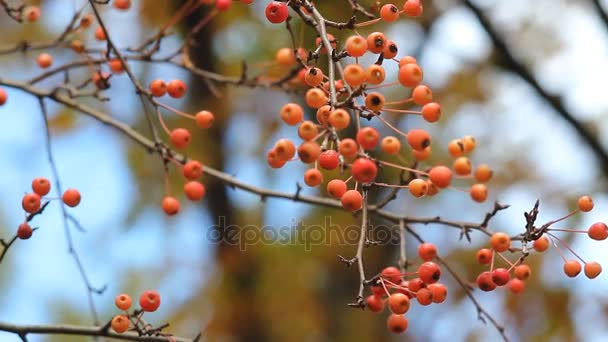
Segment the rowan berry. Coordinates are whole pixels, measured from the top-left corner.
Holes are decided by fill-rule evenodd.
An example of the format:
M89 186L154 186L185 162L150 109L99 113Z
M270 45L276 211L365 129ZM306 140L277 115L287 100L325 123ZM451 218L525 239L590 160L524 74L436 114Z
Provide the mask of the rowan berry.
M7 92L2 88L0 88L0 105L4 105L6 103L8 96Z
M167 92L171 97L176 98L180 98L184 96L187 90L187 86L186 85L183 81L177 79L175 80L171 80L167 85Z
M304 173L304 183L310 187L315 187L321 184L323 180L323 177L321 173L318 169L313 168L308 170Z
M302 122L298 127L298 133L299 137L306 141L310 141L317 137L318 133L318 129L316 125L311 121L305 120L307 121Z
M470 195L473 200L480 203L485 201L487 199L488 195L488 190L486 185L481 183L476 183L478 184L473 184L470 189Z
M271 149L267 154L266 159L269 166L273 168L279 168L283 167L286 163L288 161L278 158L276 151L274 150L276 149Z
M130 309L132 304L132 298L127 294L121 294L115 297L115 306L120 310L125 310L125 311Z
M65 204L70 207L75 207L80 203L81 199L81 195L79 191L75 189L71 188L65 191L62 196L62 199Z
M347 190L347 184L342 180L338 179L334 179L327 183L327 190L328 194L333 197L338 199L342 197Z
M358 151L358 146L356 142L356 141L350 138L346 138L341 140L338 147L338 152L339 150L340 154L346 158L353 158L357 155Z
M367 47L369 51L375 54L378 54L382 52L386 44L386 38L384 34L380 32L374 32L370 34L369 34L367 38Z
M416 298L418 303L424 306L427 306L433 303L433 293L427 288L422 288L416 292Z
M388 266L383 269L380 274L382 278L394 284L399 284L401 281L401 271L396 267L392 266Z
M441 108L439 104L434 102L429 102L425 104L424 104L421 110L421 113L424 120L431 123L437 122L440 119L441 115Z
M437 249L435 245L431 243L425 243L427 242L420 244L418 247L418 254L421 259L425 261L432 261L437 255Z
M410 64L410 63L417 64L417 61L415 57L411 56L403 56L399 61L399 67L402 67L403 65Z
M398 292L390 295L388 301L390 310L396 314L405 314L409 310L410 306L410 301L407 295Z
M450 185L452 177L452 171L446 166L439 165L432 168L429 172L429 180L439 188L446 188Z
M423 8L421 4L420 5L420 0L407 0L404 5L403 10L406 15L413 17L417 17L421 15L423 10Z
M477 277L476 282L479 288L483 291L487 292L492 291L496 288L496 284L493 281L491 272L487 271L484 271Z
M231 6L232 4L232 0L216 0L216 9L220 11L224 11L228 10Z
M563 268L564 272L567 276L572 278L576 277L580 273L582 269L581 264L576 260L572 259L565 261Z
M389 330L393 333L398 334L400 334L406 331L408 327L408 322L407 318L403 315L394 314L390 314L387 320L387 326Z
M477 181L478 182L483 183L488 182L491 178L493 174L493 173L492 169L487 165L485 164L481 164L476 167L476 168L474 172L474 176Z
M361 208L362 206L363 200L362 196L358 191L354 190L347 190L341 198L341 201L343 208L349 211L355 211Z
M130 322L128 317L125 315L120 314L113 317L111 324L112 329L117 333L123 333L127 331L129 327Z
M184 192L187 198L192 201L196 201L200 200L204 197L205 193L205 188L203 184L197 181L190 181L184 184Z
M491 276L492 274L492 280L497 286L501 286L505 285L509 282L510 276L510 274L508 270L504 268L497 268L492 271Z
M374 85L378 85L384 82L386 76L385 71L385 70L381 65L373 64L366 69L366 76L365 76L367 83Z
M28 6L23 9L24 18L29 22L34 22L38 20L41 14L40 9L36 6Z
M578 209L584 212L588 212L592 210L594 206L594 205L593 201L591 197L587 195L579 197L577 201Z
M419 278L414 278L408 281L408 286L409 290L413 292L417 292L421 290L422 289L427 287L427 284Z
M356 136L356 140L358 144L366 150L374 150L377 145L379 141L380 137L379 133L375 128L371 127L364 127L357 132Z
M289 48L280 48L277 52L275 56L275 59L278 64L286 66L290 66L296 63L297 61L293 49Z
M297 150L298 156L302 162L307 164L316 161L319 157L321 153L321 149L318 143L311 141L306 141L299 146Z
M203 166L199 161L195 160L188 160L184 165L182 169L182 173L185 178L189 180L195 180L201 177L203 173Z
M107 38L105 33L102 27L97 27L95 31L94 35L96 39L96 40L101 41L105 41Z
M492 250L486 248L482 248L476 252L476 259L479 264L484 265L490 264L490 263L492 259Z
M366 79L366 73L365 69L358 64L350 64L345 67L343 73L344 82L350 86L355 88L365 83Z
M80 19L80 21L79 26L82 28L88 28L92 25L94 21L94 17L93 14L89 13L85 15Z
M431 145L431 140L430 136L428 132L422 129L411 129L407 134L407 139L408 143L412 148L412 149L420 151Z
M303 120L304 113L303 108L299 105L295 103L288 103L283 106L280 111L279 114L282 120L287 124L292 126L298 123Z
M321 69L314 67L312 67L307 70L305 74L305 83L311 87L315 87L319 85L323 82L323 73Z
M473 136L467 135L462 138L461 141L463 145L463 149L464 153L468 153L473 151L475 149L476 145L476 140Z
M428 285L427 289L431 292L432 296L432 299L433 303L437 303L438 304L444 302L447 297L447 288L445 285L438 283L435 283Z
M329 117L332 110L331 111L331 106L327 105L323 105L317 109L316 116L317 120L321 125L326 126L329 124Z
M318 158L318 162L320 167L327 170L333 170L339 167L339 154L337 151L333 150L327 150L322 152L321 153Z
M189 144L191 140L191 135L189 131L187 129L183 128L178 128L171 131L170 136L170 141L173 146L178 149L182 149L187 147Z
M161 205L163 210L168 216L172 216L177 214L179 212L180 208L180 203L176 198L169 196L164 196L163 200Z
M413 89L412 94L412 98L413 102L419 105L423 106L431 103L433 98L431 89L425 85L418 85ZM424 106L422 112L424 118ZM439 106L436 102L434 106ZM429 120L425 119L430 122L435 122Z
M428 185L426 181L422 179L416 178L417 179L413 179L408 183L408 187L409 191L414 197L419 198L427 194L428 189Z
M510 280L507 286L512 293L517 294L521 293L524 289L525 288L525 284L522 280L515 278L514 278Z
M41 53L37 58L37 62L40 67L44 69L45 68L47 68L51 66L53 62L53 58L50 54L46 53Z
M113 3L113 7L120 10L128 10L131 6L131 0L114 0Z
M596 278L601 272L602 268L600 264L596 262L586 262L584 266L584 272L587 278L592 279Z
M385 21L390 23L398 19L399 17L399 10L395 5L391 4L386 4L381 7L380 12L380 17Z
M417 272L420 279L427 284L431 284L436 282L439 280L441 273L440 267L435 262L427 261L419 266Z
M605 223L601 222L596 222L590 226L587 232L588 236L592 239L600 241L605 239L608 238L608 227Z
M305 96L305 100L308 106L312 108L317 109L326 104L327 104L328 100L327 96L321 89L317 88L311 88L306 92Z
M455 173L459 175L465 176L470 174L472 169L472 165L468 157L460 157L456 159L455 159L452 167Z
M495 251L499 252L503 252L507 251L510 247L511 245L511 241L510 237L506 233L500 232L496 232L491 236L490 240L490 244Z
M524 280L528 279L529 278L531 274L531 270L529 266L525 264L523 264L515 266L514 271L514 275L517 279Z
M449 154L453 157L458 157L463 155L464 153L464 146L461 140L459 139L454 139L449 142L448 146L448 150Z
M271 1L267 6L265 12L266 17L269 22L277 24L284 22L287 18L289 14L288 7L286 3L277 1Z
M375 312L380 312L384 310L385 304L383 300L380 296L372 295L371 295L366 298L366 305L370 311Z
M415 160L419 161L423 161L429 158L431 154L432 150L431 151L431 146L428 146L422 150L412 150L412 155Z
M542 252L546 251L549 247L550 246L550 242L548 238L545 236L541 236L541 237L533 241L533 248L538 252Z
M365 105L368 110L376 112L380 112L384 106L385 102L385 98L382 94L375 92L373 92L366 95L365 100Z
M37 194L40 196L44 196L48 194L50 191L51 185L50 181L46 178L40 177L36 177L32 182L32 190Z
M426 196L432 196L436 195L439 191L439 188L429 180L426 181L427 185L427 191Z
M396 155L400 152L401 144L401 143L398 138L397 138L393 136L387 136L382 139L381 144L381 148L383 152L388 154L391 155Z
M139 299L139 303L143 311L148 312L153 312L157 310L161 303L161 298L158 292L151 290L147 290L141 294Z
M345 45L345 49L349 56L354 57L360 57L364 55L368 48L367 40L361 36L357 35L353 35L346 40Z
M167 86L164 81L160 80L161 79L156 79L150 83L149 88L152 95L156 97L161 97L165 95L167 91Z
M398 76L398 80L401 85L405 87L414 87L418 85L423 79L423 72L421 68L417 64L413 63L408 63L410 64L406 64L399 68Z
M25 222L23 222L18 226L17 233L17 237L20 239L24 240L28 239L32 236L33 230L29 224Z
M112 72L116 74L120 74L124 72L124 70L122 62L117 58L112 58L108 63L109 67Z
M357 182L366 183L372 182L376 178L377 174L377 168L376 164L372 160L365 158L358 158L352 163L352 167L351 172L353 177Z
M349 113L345 110L340 108L339 109L333 110L330 114L328 120L330 125L334 127L338 131L343 129L349 126L351 118Z

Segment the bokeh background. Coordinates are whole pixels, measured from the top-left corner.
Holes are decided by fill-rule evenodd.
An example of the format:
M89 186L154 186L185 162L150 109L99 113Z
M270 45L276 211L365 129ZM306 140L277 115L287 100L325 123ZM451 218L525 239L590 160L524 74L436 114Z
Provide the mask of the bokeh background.
M353 256L357 247L351 244L320 244L308 251L303 244L255 244L244 250L212 240L221 216L229 224L292 232L299 221L304 227L324 223L328 217L339 226L357 225L359 219L339 211L268 198L264 203L257 196L228 188L206 177L207 197L202 204L185 204L181 215L167 219L158 206L163 194L163 174L159 160L115 131L75 112L50 103L52 145L63 186L78 188L84 196L81 205L71 211L88 231L73 231L75 246L94 285L108 287L95 301L102 322L113 317L113 296L124 291L136 297L145 289L159 289L163 303L159 311L148 316L149 322L171 322L170 331L181 336L194 336L201 329L210 340L329 341L378 340L440 341L498 341L496 329L479 321L475 308L449 276L444 276L450 292L447 303L425 307L414 305L408 314L410 328L403 336L391 337L386 328L386 312L380 315L349 308L358 288L356 269L341 265L336 255ZM608 2L581 0L493 1L424 0L425 12L420 20L403 19L389 26L373 26L398 43L401 55L415 55L425 71L425 83L431 86L445 113L440 123L432 126L416 118L392 117L400 128L425 127L434 133L433 161L445 160L448 140L472 133L480 142L471 160L490 163L496 170L488 203L476 205L460 192L445 192L431 199L415 200L403 193L387 208L403 214L480 221L495 199L512 206L492 220L491 228L515 234L523 231L523 212L530 209L537 198L541 200L540 222L551 220L570 211L578 194L593 194L597 210L570 219L560 227L586 227L595 221L608 220L607 167L554 106L559 104L607 150L608 23L596 6L608 7ZM211 107L219 121L212 130L197 132L188 154L254 185L293 192L306 166L293 163L278 171L266 167L265 152L280 137L296 138L296 131L278 123L278 109L288 101L302 101L301 96L262 89L219 88L223 96L215 98L203 82L174 67L158 64L132 63L135 73L145 84L155 78L187 80L190 90L185 100L167 102L190 113ZM551 250L543 256L534 255L528 259L534 273L524 293L514 297L503 288L491 293L474 292L482 304L505 328L512 341L604 341L608 339L606 273L595 280L565 278L558 252ZM0 321L22 324L93 324L84 287L68 251L59 207L55 202L33 223L40 228L30 240L13 245L0 268ZM9 102L0 109L2 124L0 139L0 237L11 237L22 218L20 199L35 176L52 176L45 150L44 124L35 97L8 88ZM291 46L285 27L268 24L263 15L267 0L248 6L235 2L231 11L215 18L198 37L198 45L189 52L193 62L201 67L238 77L242 60L248 61L251 74L264 72L274 77L287 71L271 66L276 49ZM133 46L155 32L181 4L176 0L140 0L128 12L102 11L113 39L122 47ZM29 1L42 7L42 21L21 26L0 13L0 48L22 41L47 41L59 35L83 0ZM414 228L427 240L435 243L465 281L473 281L481 269L474 261L474 250L487 243L483 236L474 233L472 242L458 241L458 230L433 225ZM126 76L113 77L109 103L89 102L146 133L143 111ZM23 80L40 73L35 63L37 52L0 55L0 78ZM370 275L398 261L397 246L382 246L365 249L366 270ZM606 244L573 234L562 236L587 260L607 261ZM316 1L323 14L338 21L348 19L347 1ZM179 45L184 33L206 13L194 13L163 45L167 52ZM553 102L548 101L514 69L513 59L524 67ZM478 9L509 51L497 48L472 6ZM294 29L306 48L312 48L314 34L296 21ZM78 58L71 50L52 49L56 65ZM30 341L79 341L85 338L32 336ZM93 40L91 30L78 33L92 47L105 47ZM49 88L62 81L60 76L39 84ZM19 341L18 336L0 333L0 341ZM385 91L390 98L404 98L403 91ZM305 188L302 193L324 195L323 190ZM186 123L167 114L171 126ZM330 30L340 40L350 33ZM175 176L172 187L179 189L182 181ZM411 253L417 245L411 240L408 246Z

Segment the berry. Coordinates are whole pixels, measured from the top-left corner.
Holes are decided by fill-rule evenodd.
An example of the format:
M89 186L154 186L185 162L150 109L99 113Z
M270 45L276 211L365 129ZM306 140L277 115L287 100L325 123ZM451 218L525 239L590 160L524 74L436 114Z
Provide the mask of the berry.
M482 265L486 265L490 263L492 259L492 250L486 248L482 248L476 252L476 259L478 263Z
M171 97L176 98L180 98L184 96L187 90L187 86L186 85L183 81L175 79L177 80L175 80L170 81L167 85L167 92Z
M270 22L275 24L284 22L287 18L289 13L288 12L288 6L283 2L275 1L271 1L267 6L265 12L266 17Z
M463 145L464 153L468 153L472 151L473 151L476 146L476 140L473 136L467 135L462 138L461 141Z
M266 159L269 166L273 168L279 168L283 167L286 163L286 161L279 158L278 157L276 152L275 149L271 149L267 154Z
M316 116L317 120L321 125L326 126L329 124L329 118L331 111L331 106L327 105L324 105L317 109Z
M572 259L565 261L563 268L564 272L567 276L572 278L576 277L580 273L582 269L581 264L576 260Z
M319 157L321 153L321 149L318 143L311 141L306 141L299 146L297 150L298 156L303 163L311 163L316 161Z
M303 120L304 113L303 109L300 105L293 103L288 103L283 106L280 111L279 114L282 120L287 124L292 126L298 123Z
M469 158L463 156L458 158L454 160L452 168L457 175L466 176L470 174L472 169L472 166L470 161Z
M104 31L102 27L97 27L95 31L94 35L96 39L96 40L101 41L105 41L107 37L106 36Z
M341 198L341 203L344 209L345 209L349 211L354 211L359 210L362 206L363 200L362 196L358 191L354 190L347 190Z
M217 0L215 5L216 9L220 11L224 11L228 10L231 6L232 4L232 0Z
M435 185L440 188L446 188L450 185L452 177L452 173L450 169L445 166L440 165L432 168L429 172L429 180Z
M366 183L372 182L377 176L377 167L375 163L369 159L365 158L358 158L352 163L352 167L351 171L353 177L357 182Z
M63 202L70 207L75 207L80 203L81 199L81 195L78 190L74 189L68 189L63 193L62 198Z
M132 304L132 300L130 296L127 294L121 294L115 297L115 306L120 310L129 310Z
M403 56L399 61L399 67L402 67L403 65L410 64L410 63L417 64L417 61L415 57L411 56Z
M372 111L376 112L380 112L384 106L385 102L385 98L382 94L375 92L370 92L365 98L365 104L366 108Z
M112 58L108 63L111 71L116 74L119 74L124 72L124 70L122 62L117 58Z
M419 278L416 278L409 280L408 285L409 290L413 292L417 292L421 290L422 288L426 288L427 286L427 284Z
M327 190L328 194L335 198L341 198L347 190L347 184L342 180L338 179L334 179L327 183Z
M157 310L160 305L161 301L160 295L155 291L151 290L147 290L141 294L139 299L139 303L143 311L148 312L153 312Z
M407 0L404 5L403 10L406 15L413 17L417 17L421 15L423 10L421 3L420 5L420 0Z
M433 300L433 293L427 288L422 288L416 292L416 298L419 304L426 306L432 304Z
M32 190L36 193L41 196L43 196L47 195L50 191L51 186L50 182L47 178L39 177L35 178L32 182Z
M123 333L127 331L129 327L129 318L125 315L120 314L122 315L118 315L114 316L111 322L111 326L114 331L118 333Z
M327 170L333 170L339 167L339 154L337 151L333 150L328 150L323 152L319 155L318 160L319 166Z
M516 266L514 269L514 275L517 279L524 280L528 279L529 278L531 274L531 270L529 266L524 264L523 264Z
M131 0L114 0L113 5L114 8L122 10L128 10L131 6Z
M396 137L392 136L387 136L382 139L381 144L381 148L383 152L388 154L391 155L396 155L399 153L401 146L401 142Z
M163 210L168 216L172 216L177 214L178 213L180 209L180 205L179 201L175 198L170 196L165 196L167 197L164 197L161 205Z
M194 201L200 200L204 197L205 193L205 188L203 184L197 181L188 181L184 186L184 192L186 196L189 200Z
M355 88L363 84L366 80L366 73L365 69L358 64L350 64L345 67L343 72L344 74L344 81L351 87Z
M588 212L592 210L594 206L594 205L593 201L591 197L586 195L587 196L582 196L578 199L577 203L579 210L583 211L584 212Z
M364 55L368 48L366 39L361 36L357 35L353 35L346 40L345 45L345 49L348 54L352 57L360 57Z
M524 289L525 288L525 284L522 280L515 278L514 278L510 280L507 286L512 293L517 294L521 293Z
M549 240L546 236L542 236L536 240L534 240L533 244L533 248L538 252L543 252L547 250L549 248L550 244Z
M31 214L36 212L40 209L41 205L41 200L40 195L39 195L35 193L27 193L22 199L22 208L27 212Z
M290 160L295 156L296 150L295 146L292 141L291 141L287 139L279 139L275 144L274 149L278 158L284 161L288 161Z
M428 184L425 180L417 178L412 180L408 183L408 188L410 192L414 197L419 198L425 195L428 191Z
M6 91L2 88L0 88L0 105L4 105L6 103L7 99L8 96Z
M326 94L321 89L317 88L312 88L307 91L305 95L305 99L306 103L309 107L317 109L324 105L328 103L328 98Z
M470 195L473 200L479 203L483 202L487 199L488 195L488 190L486 185L484 184L479 183L472 185L470 189Z
M386 38L384 34L380 32L374 32L370 34L369 34L367 38L367 40L368 50L373 53L378 54L382 52L385 46L386 42Z
M323 77L324 77L323 73L320 68L312 67L307 70L305 74L305 78L304 79L306 84L312 87L315 87L319 85L323 82Z
M477 181L481 183L483 183L488 182L491 178L493 174L492 170L488 165L484 164L479 164L481 165L478 165L474 172L474 176Z
M420 151L414 150L412 150L412 155L415 160L419 161L423 161L429 158L431 154L431 148L432 147L428 146L426 148Z
M378 85L384 82L386 76L384 68L381 65L373 64L366 69L366 77L367 83L374 85Z
M420 265L417 271L418 275L421 280L427 284L431 284L436 282L440 279L441 271L439 265L433 262L427 261Z
M413 89L412 94L412 100L418 105L423 106L422 111L422 115L425 120L430 122L434 122L438 120L440 114L440 108L439 104L435 103L431 104L432 98L432 91L428 86L424 85L418 85ZM433 116L437 116L437 120L430 120L428 119L433 117ZM429 118L425 117L425 107L427 108L426 111ZM434 112L434 115L428 115ZM436 114L437 111L439 114Z
M341 155L345 157L346 158L353 158L357 155L358 151L358 147L357 143L352 138L341 139L338 149Z
M386 4L381 7L380 12L380 17L385 21L390 23L398 19L399 17L399 10L395 5L391 4Z
M601 222L596 222L590 226L587 232L588 236L592 239L600 241L605 239L608 238L608 227L605 223Z
M356 140L358 144L366 150L373 150L377 146L380 137L378 132L375 128L371 127L364 127L357 132L356 136Z
M586 276L590 279L594 279L595 278L601 273L602 269L601 265L599 263L595 262L586 262L584 266L584 272Z
M428 132L424 130L420 129L411 129L407 134L407 140L409 145L415 150L421 151L425 149L426 147L430 146L431 142L430 136Z
M321 184L323 180L323 177L321 173L318 169L308 169L304 174L304 180L305 184L311 187L315 187Z
M23 10L24 18L29 22L34 22L38 20L40 16L41 15L40 10L37 6L28 6Z
M458 157L463 155L464 153L464 146L461 140L459 139L452 139L448 144L448 150L449 154L453 157Z
M511 246L511 242L510 238L506 233L500 232L496 232L491 236L490 241L492 248L498 252L503 252L507 251L510 247Z
M210 128L213 124L215 120L214 115L210 111L205 110L198 112L195 116L195 121L198 127L205 129Z
M383 300L380 296L375 295L371 295L366 298L366 304L370 311L375 312L380 312L384 310L385 304Z
M308 141L313 140L318 134L318 129L316 125L311 121L308 121L308 120L301 123L298 128L298 134L301 139Z
M405 87L409 87L409 88L417 86L423 79L423 72L421 68L417 64L413 63L408 63L410 64L406 64L399 68L398 76L398 80L401 85Z
M447 297L447 289L445 285L437 283L432 284L428 285L427 289L432 292L432 297L433 303L440 303L444 302Z
M401 273L400 271L397 267L391 266L384 268L381 273L382 278L395 284L399 284L401 281Z
M184 165L182 171L182 173L185 178L189 180L195 180L201 177L203 173L203 166L199 161L195 160L189 160Z
M341 130L349 126L351 120L350 115L346 110L342 109L336 109L330 113L328 120L330 125L334 127L337 130Z
M149 86L150 91L153 96L157 97L161 97L165 95L167 91L167 86L163 80L158 79L153 81L152 81Z
M191 140L191 136L189 131L187 129L183 128L178 128L171 131L170 136L170 141L173 146L178 149L182 149L187 147Z
M437 249L435 245L431 243L423 243L418 246L418 254L421 259L425 261L430 261L434 259L437 255Z
M396 334L400 334L407 330L407 324L408 326L407 318L403 315L391 314L386 321L386 327L387 325L389 331Z
M476 282L479 288L483 291L487 292L492 291L496 288L496 284L493 281L491 272L487 271L484 271L477 277Z
M402 293L394 293L388 298L389 307L392 312L396 314L405 314L409 310L410 306L410 302L409 297Z
M37 58L37 62L40 67L44 69L45 68L47 68L51 66L53 62L53 58L50 54L46 53L41 53Z
M33 230L30 225L25 222L19 225L17 231L17 237L20 239L24 240L28 239L32 236Z
M504 268L497 268L492 271L491 276L492 274L492 280L497 286L501 286L505 285L509 282L510 278L510 275L508 270Z

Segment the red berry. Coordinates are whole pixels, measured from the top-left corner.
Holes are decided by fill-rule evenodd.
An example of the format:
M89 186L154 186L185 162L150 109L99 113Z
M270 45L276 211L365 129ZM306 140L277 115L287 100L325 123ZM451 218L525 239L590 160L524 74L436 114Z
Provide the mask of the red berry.
M401 272L398 268L393 266L389 266L389 267L384 268L381 273L381 277L395 284L399 284L401 281Z
M285 2L273 1L267 5L265 12L266 17L270 22L275 24L284 22L287 18L289 13L288 12L288 7Z
M165 213L169 216L172 216L178 213L180 209L180 205L179 201L175 198L170 196L165 196L162 202L162 208Z
M492 271L492 280L497 286L501 286L505 285L509 282L510 278L510 275L508 270L504 268L497 268Z
M517 294L521 293L524 289L525 287L525 283L521 280L517 278L514 278L509 281L508 286L509 289L512 293Z
M182 149L187 147L191 140L191 136L189 131L187 129L181 128L177 128L172 131L170 135L170 139L171 143L175 148Z
M417 272L420 279L427 284L431 284L436 282L440 279L441 271L439 265L433 262L425 262L419 266Z
M385 304L383 300L380 296L372 295L366 298L366 304L370 311L375 312L379 312L383 311Z
M332 197L337 198L341 198L347 190L347 184L342 180L338 179L334 179L327 183L327 191Z
M327 170L332 170L336 169L339 165L339 154L337 151L333 150L328 150L321 153L318 158L319 166Z
M452 176L452 171L448 167L441 165L432 168L429 172L429 179L433 184L439 188L445 188L449 186L451 182Z
M418 248L418 256L425 261L430 261L434 259L437 255L437 249L435 245L431 243L422 243Z
M358 131L356 136L356 140L360 146L367 150L374 150L377 145L380 139L380 135L376 129L372 127L365 127Z
M186 92L187 88L185 83L183 81L179 80L171 80L167 85L167 92L171 97L176 98L180 98L184 96Z
M0 105L4 105L6 102L8 97L6 91L2 88L0 88Z
M78 190L74 189L67 189L63 194L62 199L65 204L71 207L75 207L79 204L81 200L81 196Z
M191 182L187 182L184 186L184 192L187 198L193 201L201 200L204 197L205 193L205 188L203 184L197 181L189 181Z
M118 315L114 316L111 322L111 326L113 330L117 333L123 333L127 331L129 327L130 322L128 317L125 315L120 314L122 315Z
M41 196L44 196L48 194L50 190L51 186L50 181L46 178L40 177L33 179L32 186L32 190L36 193Z
M231 7L232 3L232 0L217 0L216 3L216 8L221 11L223 11L227 10Z
M191 180L195 180L201 177L203 173L203 166L199 161L195 160L190 160L183 166L182 173L183 175L186 179Z
M114 8L122 10L128 10L131 6L131 0L114 0L113 5Z
M587 232L589 237L592 239L597 240L605 240L608 236L608 227L605 223L601 222L596 222L590 226Z
M132 304L132 300L130 296L127 294L121 294L115 297L115 304L118 309L121 310L129 310Z
M359 210L362 206L363 200L362 196L358 191L354 190L347 190L341 198L341 202L344 209L351 211L354 211Z
M199 112L195 115L195 121L198 127L206 129L206 128L210 128L213 124L215 119L213 114L209 111L204 110Z
M140 295L139 303L143 311L148 312L153 312L157 310L160 305L161 301L160 295L155 291L151 290L147 290Z
M447 297L447 289L445 285L437 283L433 283L433 284L428 285L427 289L432 292L432 297L433 303L440 303L444 302Z
M35 193L29 193L25 195L24 196L22 200L22 208L27 212L31 214L36 212L40 209L41 205L41 200L40 195L39 195Z
M406 331L408 327L408 322L407 318L403 315L396 314L392 314L388 317L387 322L387 326L389 330L393 333L398 334L402 333Z
M409 310L410 306L410 301L407 295L400 293L397 292L390 295L389 300L388 299L390 309L393 313L398 314L403 314L407 312Z
M351 171L353 177L357 182L366 183L372 182L377 176L377 167L375 163L371 160L366 158L358 158L352 163L352 167Z
M487 271L483 271L477 278L476 282L480 289L487 292L492 291L496 288L496 284L493 281L491 272Z
M33 230L30 225L25 222L20 224L17 230L17 237L23 240L29 239L32 236Z

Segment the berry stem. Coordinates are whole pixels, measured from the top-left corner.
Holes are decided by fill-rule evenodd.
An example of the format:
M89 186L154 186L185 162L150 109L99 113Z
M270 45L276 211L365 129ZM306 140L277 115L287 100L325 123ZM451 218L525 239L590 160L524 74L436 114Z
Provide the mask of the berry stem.
M549 232L546 232L546 234L550 236L556 240L564 247L567 249L577 258L584 264L586 263L566 242L559 238Z
M195 116L181 111L170 106L154 100L154 104L166 109L174 113L179 115L190 119L195 120Z

